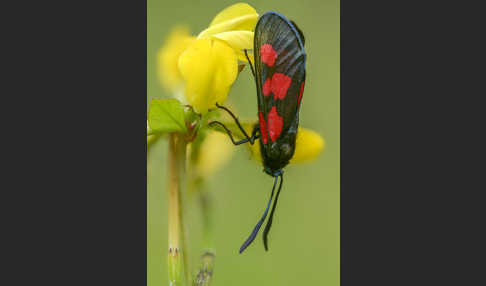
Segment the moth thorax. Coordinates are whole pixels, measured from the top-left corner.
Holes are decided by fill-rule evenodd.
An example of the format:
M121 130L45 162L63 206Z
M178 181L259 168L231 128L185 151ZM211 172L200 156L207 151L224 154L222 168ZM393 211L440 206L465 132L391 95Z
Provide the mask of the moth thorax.
M287 165L289 161L292 157L294 153L294 148L295 144L291 144L294 142L270 142L266 147L264 151L265 152L263 157L264 161L264 165L269 168L272 172L281 169Z

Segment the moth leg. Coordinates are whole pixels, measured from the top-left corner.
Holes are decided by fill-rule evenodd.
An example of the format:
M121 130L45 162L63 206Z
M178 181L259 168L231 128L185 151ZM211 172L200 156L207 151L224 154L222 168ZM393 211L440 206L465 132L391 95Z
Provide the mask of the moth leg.
M227 108L223 106L216 103L216 106L221 109L225 110L234 120L238 127L244 135L244 137L247 138L243 140L248 140L242 143L249 142L251 143L249 144L253 144L255 140L259 138L259 136L257 133L258 130L253 129L251 138L250 136L249 136L241 125L239 121L235 115ZM225 129L228 131L226 127Z
M250 140L250 143L253 144L254 142L254 141L260 137L259 134L258 135L260 129L259 129L258 125L255 125L252 131L252 136L249 138L253 140Z
M254 140L258 138L259 136L256 132L255 130L257 130L256 127L252 133L252 137L251 138L247 136L248 137L239 141L235 141L235 140L231 131L222 123L218 121L213 121L209 123L209 125L213 125L216 124L222 126L225 130L229 136L231 140L234 145L239 145L245 143L250 142L250 144L253 144Z
M256 79L254 68L249 57L247 53L247 49L244 49L245 55L247 59L251 69L253 75Z

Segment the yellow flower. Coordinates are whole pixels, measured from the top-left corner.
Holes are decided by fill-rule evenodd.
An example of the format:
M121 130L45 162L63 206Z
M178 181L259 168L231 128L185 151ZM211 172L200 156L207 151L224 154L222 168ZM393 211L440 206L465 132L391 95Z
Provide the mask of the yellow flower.
M201 113L205 113L211 108L215 107L216 102L222 104L225 100L231 87L237 76L238 70L237 57L234 51L227 44L220 40L204 38L196 41L186 49L179 59L179 67L186 84L185 89L185 96L188 103Z
M325 145L325 141L319 134L312 130L300 127L297 134L296 142L296 146L294 154L290 162L291 164L296 163L301 163L310 161L316 158L322 151ZM257 161L262 162L262 159L260 151L260 144L257 140L253 145L249 145L252 155Z
M300 163L309 161L314 159L321 153L325 146L325 142L323 138L319 134L314 131L307 129L303 128L299 128L296 140L296 147L294 155L290 161L290 163Z
M189 28L182 26L176 26L171 32L164 44L157 54L158 72L159 79L163 85L174 93L178 93L182 91L184 82L178 66L179 57L196 38L190 35Z
M158 53L159 76L162 83L173 92L174 96L184 103L191 104L199 113L205 113L217 103L223 104L238 74L238 60L247 61L244 53L244 49L253 50L253 31L259 16L254 8L245 3L237 3L221 11L211 22L208 28L204 30L196 37L191 36L187 28L178 26L172 31L164 45Z
M205 140L201 143L199 155L196 162L194 166L197 176L202 177L207 177L215 172L219 169L230 160L233 154L234 147L230 140L228 140L227 135L216 131L209 131Z
M254 8L245 3L237 3L223 10L213 19L208 28L203 31L198 35L198 39L207 37L219 39L224 41L234 49L239 59L243 61L247 61L246 57L244 53L244 49L253 50L253 44L254 28L258 19L258 14Z

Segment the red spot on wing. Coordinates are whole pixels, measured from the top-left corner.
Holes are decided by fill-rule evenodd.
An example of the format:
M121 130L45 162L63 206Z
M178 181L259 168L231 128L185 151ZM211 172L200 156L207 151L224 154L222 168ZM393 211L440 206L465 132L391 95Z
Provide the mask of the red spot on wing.
M263 116L262 112L259 112L259 118L260 128L260 132L261 138L264 144L267 144L268 139L267 132L267 125Z
M270 67L272 67L274 64L277 57L277 53L276 52L270 44L263 44L260 48L260 53L261 61Z
M274 95L274 99L284 99L291 84L291 78L288 76L282 73L274 73L272 77L271 86L271 90Z
M298 105L300 105L301 100L303 93L305 81L303 81L301 85L301 87L298 99Z
M264 96L268 96L270 94L271 90L271 86L272 82L271 78L268 78L265 82L262 88Z
M273 143L280 135L282 130L283 124L283 118L280 116L278 114L275 106L273 106L268 115L268 125L269 135Z

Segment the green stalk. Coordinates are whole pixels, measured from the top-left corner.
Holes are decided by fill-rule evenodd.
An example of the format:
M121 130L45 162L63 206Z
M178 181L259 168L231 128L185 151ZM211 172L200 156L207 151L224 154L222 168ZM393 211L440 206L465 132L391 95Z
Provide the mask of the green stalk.
M203 224L203 247L206 249L212 249L213 243L213 239L212 234L213 236L212 217L211 198L209 192L205 190L199 190L199 199L201 207L202 216Z
M186 154L187 144L183 135L179 135L175 133L171 133L169 137L169 192L168 215L168 233L169 239L168 262L169 285L172 286L182 285L181 278L181 255L184 269L186 284L190 283L190 270L187 262L188 252L183 221L183 194L185 190L186 162Z
M199 203L200 201L202 215L203 225L203 253L201 257L201 264L198 272L195 278L193 285L198 286L210 286L213 277L215 254L213 247L213 239L212 237L213 233L212 224L211 201L210 194L204 187L204 181L201 177L196 184L198 187Z
M202 261L200 269L197 275L193 284L195 286L210 286L213 274L214 268L214 263L215 255L213 251L209 250L207 250L201 257Z

